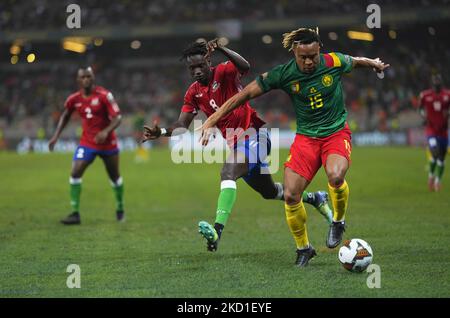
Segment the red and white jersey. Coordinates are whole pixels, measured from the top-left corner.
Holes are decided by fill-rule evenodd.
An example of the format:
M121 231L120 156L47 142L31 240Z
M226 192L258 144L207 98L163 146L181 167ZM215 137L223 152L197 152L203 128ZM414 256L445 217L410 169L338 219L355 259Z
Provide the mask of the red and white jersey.
M96 144L94 139L96 135L110 124L112 118L117 116L120 114L120 110L111 92L100 86L95 86L93 90L89 96L84 97L81 90L70 95L65 102L65 108L72 112L73 111L77 111L82 120L82 135L80 141L80 145L99 150L111 150L117 148L117 139L114 131L110 133L104 144Z
M438 92L432 89L421 91L420 98L420 104L424 109L426 113L426 134L429 136L433 135L434 136L448 137L448 119L450 103L450 91L446 89L442 89Z
M184 104L182 107L182 112L185 112L197 114L199 109L208 117L218 110L227 100L243 89L240 83L240 79L242 75L231 61L228 61L211 68L213 77L208 86L204 86L197 81L192 84L187 91L184 98ZM244 131L251 127L258 129L266 123L259 118L255 110L254 110L247 101L246 103L238 107L220 120L217 124L217 128L221 131L222 135L227 141L228 145L233 145L236 141L236 135L232 134L228 137L225 130L228 128L236 129L240 128Z

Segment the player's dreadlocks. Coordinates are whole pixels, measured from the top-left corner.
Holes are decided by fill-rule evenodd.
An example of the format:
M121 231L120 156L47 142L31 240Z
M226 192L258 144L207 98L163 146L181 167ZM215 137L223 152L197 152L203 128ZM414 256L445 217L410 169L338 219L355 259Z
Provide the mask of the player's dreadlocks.
M290 51L293 49L293 44L309 44L314 42L318 42L321 47L322 43L320 39L318 26L314 29L304 28L300 28L287 33L283 33L283 40L282 42L284 47Z
M202 41L200 42L193 42L188 45L183 51L180 60L186 60L188 56L197 55L206 55L208 51L207 49L206 42Z

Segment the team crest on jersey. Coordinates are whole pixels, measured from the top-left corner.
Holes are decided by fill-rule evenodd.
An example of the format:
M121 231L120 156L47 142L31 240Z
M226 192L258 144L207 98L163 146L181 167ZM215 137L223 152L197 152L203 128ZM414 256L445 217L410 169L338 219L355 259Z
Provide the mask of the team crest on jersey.
M300 91L300 83L297 81L291 84L291 92L295 94L298 94Z
M82 106L82 104L80 101L79 103L75 103L74 107L75 106L77 108Z
M99 99L97 98L95 98L91 100L91 106L97 106L99 103Z
M216 81L215 80L212 86L212 89L214 93L220 86L220 83L219 83Z
M326 87L328 87L332 85L333 83L333 77L331 75L327 74L325 74L322 78L322 84Z

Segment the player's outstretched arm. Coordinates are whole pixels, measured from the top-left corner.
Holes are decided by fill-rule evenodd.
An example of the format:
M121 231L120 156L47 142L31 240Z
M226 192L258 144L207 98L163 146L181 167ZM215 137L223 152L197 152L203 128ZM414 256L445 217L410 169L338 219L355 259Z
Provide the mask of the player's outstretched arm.
M352 57L352 61L354 69L355 68L364 67L368 67L372 68L377 72L381 72L385 69L391 66L388 64L384 63L381 59L377 58L376 59L372 59L365 57Z
M181 112L178 120L167 129L159 127L155 121L153 127L145 126L143 127L144 129L142 142L145 142L149 140L153 140L157 139L162 136L166 136L168 137L173 136L180 135L186 132L195 116L193 113Z
M221 52L234 64L241 74L243 74L249 71L250 67L250 65L248 61L239 54L236 52L226 47L221 45L218 41L218 39L213 39L215 40L212 40L207 43L208 51L208 55L209 55L214 51L216 50Z
M240 92L236 94L229 99L213 114L207 119L203 125L195 130L201 130L201 140L202 145L207 146L210 137L211 130L219 121L222 118L232 111L236 108L248 101L261 95L265 93L260 87L255 80L250 83Z
M419 97L419 105L418 112L422 119L422 125L426 125L426 113L423 101L423 93L421 93Z
M70 119L72 113L73 112L66 108L61 115L58 121L57 127L54 134L50 140L48 144L49 150L53 151L55 145L60 135Z
M122 118L121 114L116 116L111 119L111 120L110 124L96 135L94 139L94 141L98 144L103 144L106 140L109 134L120 125Z

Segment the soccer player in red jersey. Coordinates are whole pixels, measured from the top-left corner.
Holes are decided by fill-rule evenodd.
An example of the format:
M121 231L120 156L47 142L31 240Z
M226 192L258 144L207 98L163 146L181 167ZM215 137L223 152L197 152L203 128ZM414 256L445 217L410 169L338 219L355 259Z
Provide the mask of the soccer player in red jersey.
M429 162L429 170L428 183L430 191L439 191L441 187L441 181L444 170L444 163L448 145L448 125L450 98L450 90L443 88L441 75L437 74L432 76L432 88L421 92L420 95L420 113L425 118L426 124L425 132L428 140L428 146L431 153L431 158Z
M70 179L70 193L72 210L73 212L60 222L67 225L80 224L79 204L81 191L82 177L87 167L92 163L96 156L100 156L104 163L112 185L117 203L116 217L118 221L124 221L123 196L123 182L119 172L119 151L117 143L117 139L114 131L120 124L121 118L120 110L111 92L100 86L94 84L95 78L91 67L78 69L77 80L80 90L74 93L68 97L65 103L65 108L60 118L55 132L49 143L49 150L52 152L61 133L68 122L73 112L76 111L82 119L82 125L83 131L79 145L75 151Z
M242 177L248 185L258 192L266 199L278 199L283 200L283 186L279 183L274 183L270 174L261 171L268 166L264 161L270 153L271 143L267 129L262 128L265 123L247 101L218 122L217 126L226 140L232 152L224 164L221 173L221 191L219 195L214 227L204 221L199 222L199 231L207 241L207 250L216 251L220 237L228 219L236 199L236 180ZM191 76L195 81L186 92L179 119L169 128L152 127L144 126L144 132L143 141L156 139L162 136L174 136L185 132L200 109L208 117L215 113L221 106L226 101L241 90L240 78L247 73L250 67L249 63L237 53L220 45L217 39L209 42L194 42L184 50L182 59L186 61ZM303 196L306 202L315 206L317 210L331 222L331 210L328 205L326 192L320 191L313 193L304 192ZM211 68L210 55L213 51L219 51L230 60ZM250 130L255 133L247 135Z

